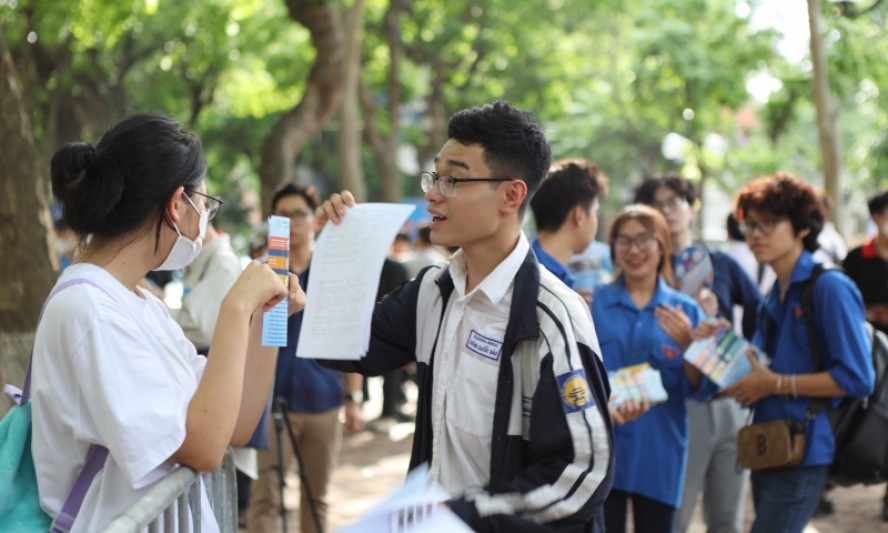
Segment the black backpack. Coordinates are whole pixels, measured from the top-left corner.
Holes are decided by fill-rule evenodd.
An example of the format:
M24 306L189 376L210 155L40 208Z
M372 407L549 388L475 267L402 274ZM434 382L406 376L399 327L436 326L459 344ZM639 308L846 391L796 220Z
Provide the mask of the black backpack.
M872 361L875 372L875 384L873 392L869 397L860 400L845 398L836 409L830 409L830 399L813 399L809 409L811 414L816 414L825 409L835 435L835 454L830 473L830 483L847 487L858 484L878 484L888 482L888 337L867 322L865 326L872 343ZM813 317L814 305L814 286L819 277L828 270L842 270L838 266L817 264L809 281L803 286L801 300L802 315L806 324L809 344L815 364L815 372L825 371Z

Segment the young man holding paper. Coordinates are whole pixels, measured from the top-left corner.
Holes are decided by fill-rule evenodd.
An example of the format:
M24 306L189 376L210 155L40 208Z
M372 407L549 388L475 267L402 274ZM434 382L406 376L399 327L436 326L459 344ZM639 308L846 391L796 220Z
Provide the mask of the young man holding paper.
M607 407L609 391L594 327L585 301L539 264L520 228L526 208L549 168L552 152L534 116L500 102L456 113L450 120L447 140L435 160L436 171L421 175L432 218L431 239L436 245L461 248L448 262L426 268L413 280L388 296L374 308L368 355L360 361L322 361L331 368L374 376L416 361L420 391L411 468L429 462L432 478L455 497L447 503L458 516L476 531L517 533L527 531L604 532L602 506L612 483L614 462L613 435ZM350 193L334 194L317 211L317 221L339 223L355 201Z

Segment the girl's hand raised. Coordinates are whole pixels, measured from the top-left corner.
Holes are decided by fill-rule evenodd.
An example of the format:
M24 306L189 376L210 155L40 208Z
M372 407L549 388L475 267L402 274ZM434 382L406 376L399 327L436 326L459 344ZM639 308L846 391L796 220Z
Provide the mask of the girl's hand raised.
M681 305L674 307L664 304L656 308L655 313L660 327L678 344L682 351L686 350L693 341L693 334L691 321L682 309Z

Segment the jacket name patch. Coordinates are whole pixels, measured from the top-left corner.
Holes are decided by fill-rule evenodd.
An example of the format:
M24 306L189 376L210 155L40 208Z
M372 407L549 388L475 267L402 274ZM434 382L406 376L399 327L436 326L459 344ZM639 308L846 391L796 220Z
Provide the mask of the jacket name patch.
M476 331L472 330L466 344L467 349L481 356L496 361L500 360L499 359L503 343L486 337L477 333Z
M576 413L587 409L595 405L588 386L584 369L579 369L567 373L556 376L564 410L566 414Z

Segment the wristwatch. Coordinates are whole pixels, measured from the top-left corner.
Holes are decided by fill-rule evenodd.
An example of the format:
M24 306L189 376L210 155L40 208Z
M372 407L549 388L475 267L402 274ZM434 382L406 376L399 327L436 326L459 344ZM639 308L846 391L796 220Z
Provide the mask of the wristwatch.
M361 392L346 393L346 400L358 404L363 404L363 393Z

